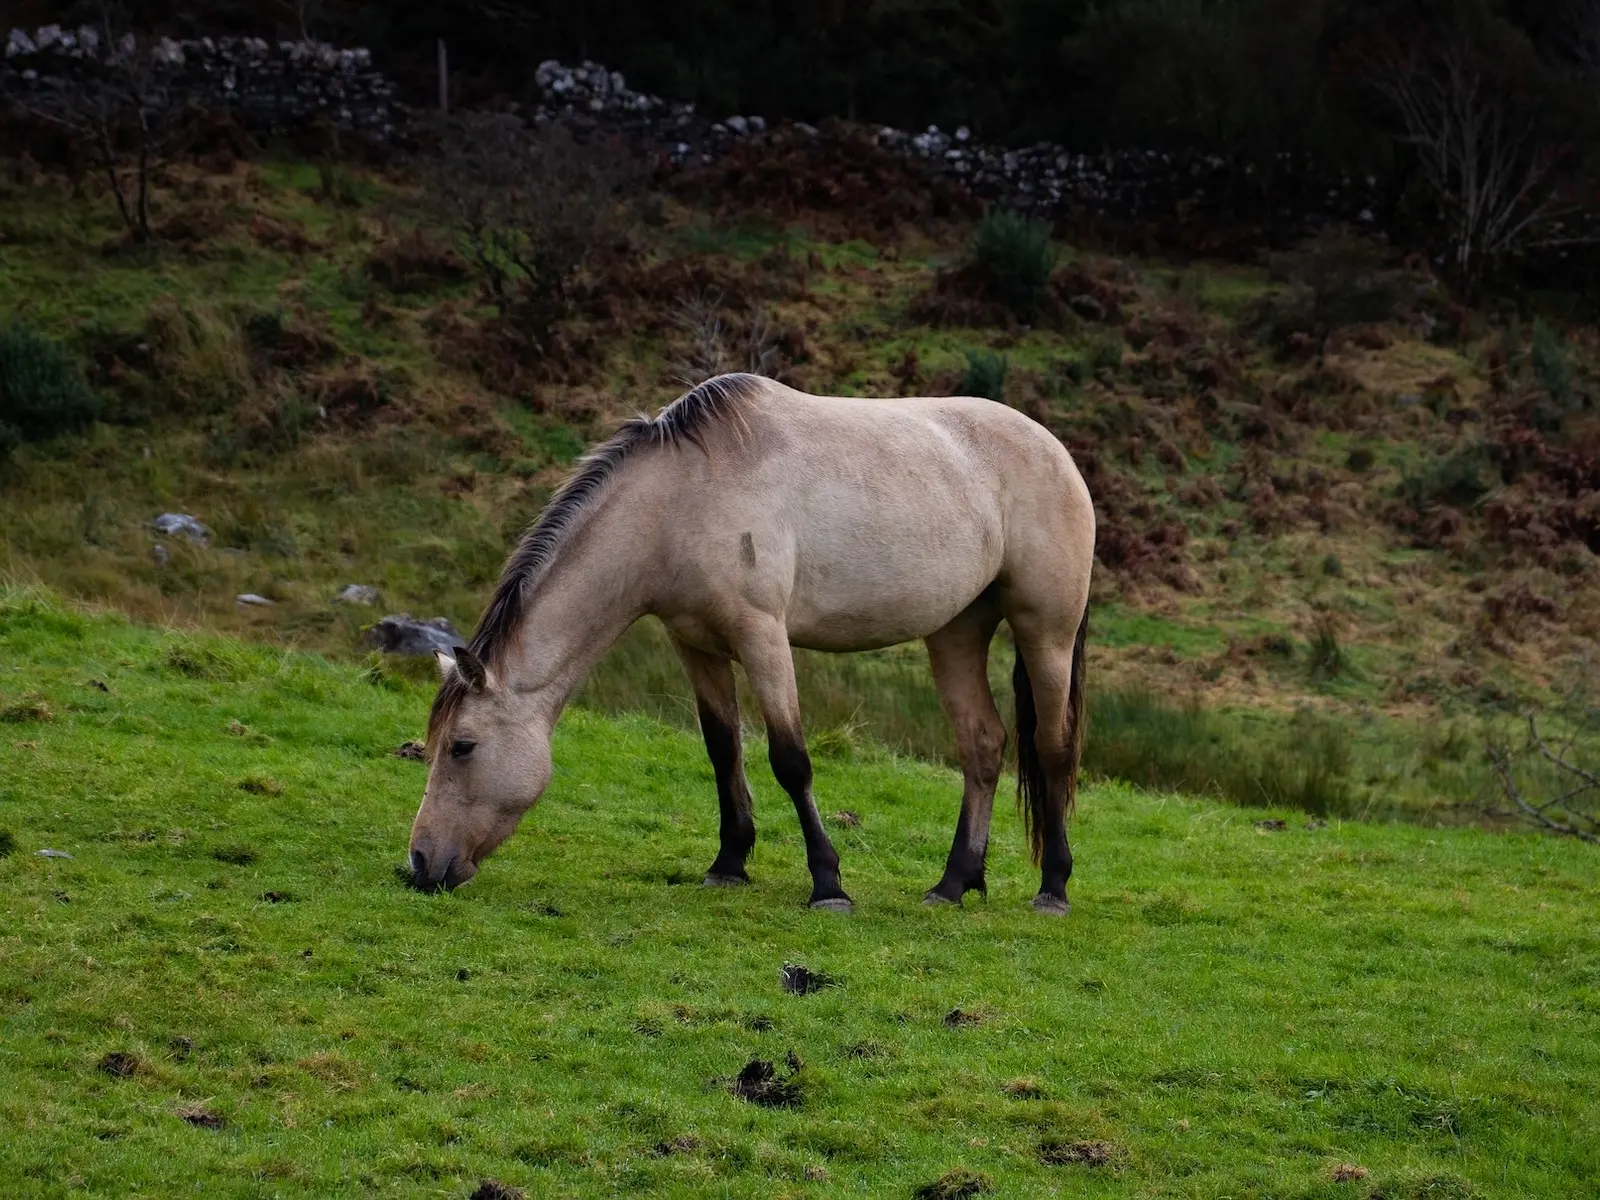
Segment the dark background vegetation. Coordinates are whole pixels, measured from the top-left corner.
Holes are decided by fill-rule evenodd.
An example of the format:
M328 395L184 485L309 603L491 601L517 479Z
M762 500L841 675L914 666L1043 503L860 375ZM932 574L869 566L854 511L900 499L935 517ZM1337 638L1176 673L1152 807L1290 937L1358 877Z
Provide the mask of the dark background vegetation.
M200 0L132 0L122 6L135 27L196 35L227 33L315 37L368 47L420 104L432 98L435 39L448 39L466 102L531 98L533 68L544 58L593 58L627 74L632 86L699 103L715 114L742 112L815 121L835 115L911 128L967 124L989 141L1056 140L1086 151L1121 145L1238 153L1262 159L1281 153L1313 153L1357 170L1400 170L1384 140L1371 135L1385 117L1353 82L1352 54L1376 37L1438 38L1460 31L1497 62L1509 86L1539 93L1550 121L1563 123L1573 141L1581 140L1571 122L1593 91L1595 6L1586 0L927 0L766 0L749 4L722 0L598 0L584 4L471 0L459 4L358 0ZM97 21L101 6L18 3L13 20Z

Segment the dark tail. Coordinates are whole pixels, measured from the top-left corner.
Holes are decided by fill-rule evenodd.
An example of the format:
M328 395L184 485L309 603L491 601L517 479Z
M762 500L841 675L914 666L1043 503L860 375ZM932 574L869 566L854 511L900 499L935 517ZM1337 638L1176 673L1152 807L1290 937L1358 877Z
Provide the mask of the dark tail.
M1013 673L1016 715L1018 806L1030 844L1034 863L1039 863L1042 855L1050 800L1046 774L1036 741L1038 719L1032 688L1024 659L1019 648ZM1077 780L1086 731L1084 695L1085 655L1088 616L1086 611L1080 623L1074 643L1064 743L1066 753L1064 811L1069 818L1075 808Z

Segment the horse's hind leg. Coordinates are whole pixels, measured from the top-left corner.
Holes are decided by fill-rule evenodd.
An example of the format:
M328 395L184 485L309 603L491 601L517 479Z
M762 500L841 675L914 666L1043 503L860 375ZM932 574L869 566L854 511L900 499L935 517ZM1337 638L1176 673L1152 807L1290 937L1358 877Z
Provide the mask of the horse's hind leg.
M673 642L693 687L702 734L715 775L720 812L720 849L704 880L707 886L729 886L747 883L746 860L756 840L751 797L743 767L740 717L732 662L675 641Z
M987 677L988 649L1000 617L992 602L985 597L926 639L934 681L943 707L953 726L964 779L961 811L942 879L924 896L927 904L959 903L966 891L977 890L986 895L985 863L995 791L1003 762L1007 731L997 712Z
M838 855L825 831L812 794L812 767L804 739L791 650L782 624L771 619L733 639L761 709L768 733L769 758L775 777L793 801L805 841L808 866L814 883L810 906L848 912L853 905L841 885Z
M1017 644L1020 665L1014 677L1017 684L1019 779L1029 794L1024 797L1034 853L1041 868L1041 886L1032 906L1039 912L1062 916L1069 911L1066 889L1073 863L1065 825L1075 796L1083 717L1081 656L1083 649L1081 614L1078 621L1041 627L1031 620L1010 617ZM1031 738L1035 754L1028 756L1022 741ZM1076 644L1067 629L1078 628Z

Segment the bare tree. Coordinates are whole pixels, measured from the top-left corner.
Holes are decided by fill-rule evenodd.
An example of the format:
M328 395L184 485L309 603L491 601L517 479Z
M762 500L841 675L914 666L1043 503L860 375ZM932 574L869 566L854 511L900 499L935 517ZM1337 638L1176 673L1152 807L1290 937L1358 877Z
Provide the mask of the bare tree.
M775 327L765 306L757 303L740 326L730 326L723 316L721 293L699 292L680 298L675 322L688 338L688 352L679 364L678 379L687 386L694 386L716 375L734 371L776 377L780 356L780 331Z
M1487 745L1488 758L1499 794L1484 806L1489 815L1514 820L1560 835L1574 837L1587 842L1600 843L1600 763L1585 760L1586 753L1592 757L1600 725L1595 712L1570 699L1567 704L1567 732L1555 739L1540 731L1538 718L1532 712L1527 716L1525 739L1519 747L1506 736L1491 736Z
M1441 37L1386 38L1364 56L1363 72L1370 85L1391 104L1399 121L1402 141L1416 148L1423 174L1446 219L1450 271L1469 291L1513 250L1576 240L1562 228L1562 219L1577 210L1563 201L1559 153L1541 138L1532 105L1521 99L1516 86L1463 32Z
M80 71L72 76L41 81L11 97L21 108L82 138L108 183L123 222L136 242L150 240L150 172L168 153L178 127L180 110L171 86L171 73L157 42L122 32L110 9L105 9L92 46L86 44Z

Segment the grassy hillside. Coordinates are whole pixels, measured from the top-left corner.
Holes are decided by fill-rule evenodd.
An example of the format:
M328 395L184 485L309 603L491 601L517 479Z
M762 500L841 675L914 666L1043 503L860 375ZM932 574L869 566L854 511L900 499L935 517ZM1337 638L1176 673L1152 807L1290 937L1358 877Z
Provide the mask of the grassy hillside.
M1162 262L1061 247L1045 306L1025 325L989 297L967 258L972 225L930 216L897 226L847 173L830 210L826 162L806 163L818 186L761 208L782 179L752 176L735 193L652 194L612 249L577 278L565 316L536 338L487 297L404 172L264 161L170 167L156 178L157 244L126 246L94 181L20 170L0 185L0 315L63 342L105 400L103 419L81 434L22 446L0 469L0 574L129 612L354 658L363 623L400 609L472 625L506 550L583 447L624 415L669 401L686 373L759 360L797 387L878 395L987 389L1056 430L1086 469L1102 523L1090 645L1097 728L1088 748L1092 770L1142 782L1345 815L1400 812L1454 822L1493 786L1481 755L1486 731L1560 692L1600 636L1600 558L1582 539L1593 508L1582 449L1595 435L1590 339L1508 311L1461 311L1425 272L1367 243L1331 240L1253 265ZM804 656L801 685L811 731L846 749L874 742L935 759L951 747L918 647L846 659ZM687 690L660 632L641 627L604 664L584 696L590 706L693 725ZM153 536L149 520L171 510L195 513L214 530L207 546ZM352 581L381 588L381 610L352 609L331 599ZM245 591L276 601L270 609L235 604Z
M8 1195L383 1194L464 1196L488 1177L539 1195L974 1195L974 1178L998 1196L1569 1197L1600 1187L1593 1080L1600 1071L1600 943L1594 851L1533 836L1318 821L1096 785L1081 797L1071 919L1047 923L1027 908L1035 880L1013 818L999 818L987 901L935 912L918 903L943 861L960 786L950 771L886 757L817 760L823 811L853 810L860 827L834 829L858 912L848 919L806 911L802 846L792 812L764 771L753 778L761 830L749 890L698 887L716 838L712 780L696 739L648 720L572 713L556 737L557 781L519 834L462 893L423 897L395 878L424 768L390 753L424 723L426 688L317 657L78 613L34 593L1 597L0 857L0 1175ZM755 1059L775 1064L781 1106L734 1097L728 1085ZM779 986L786 962L827 974L831 986L800 996Z

